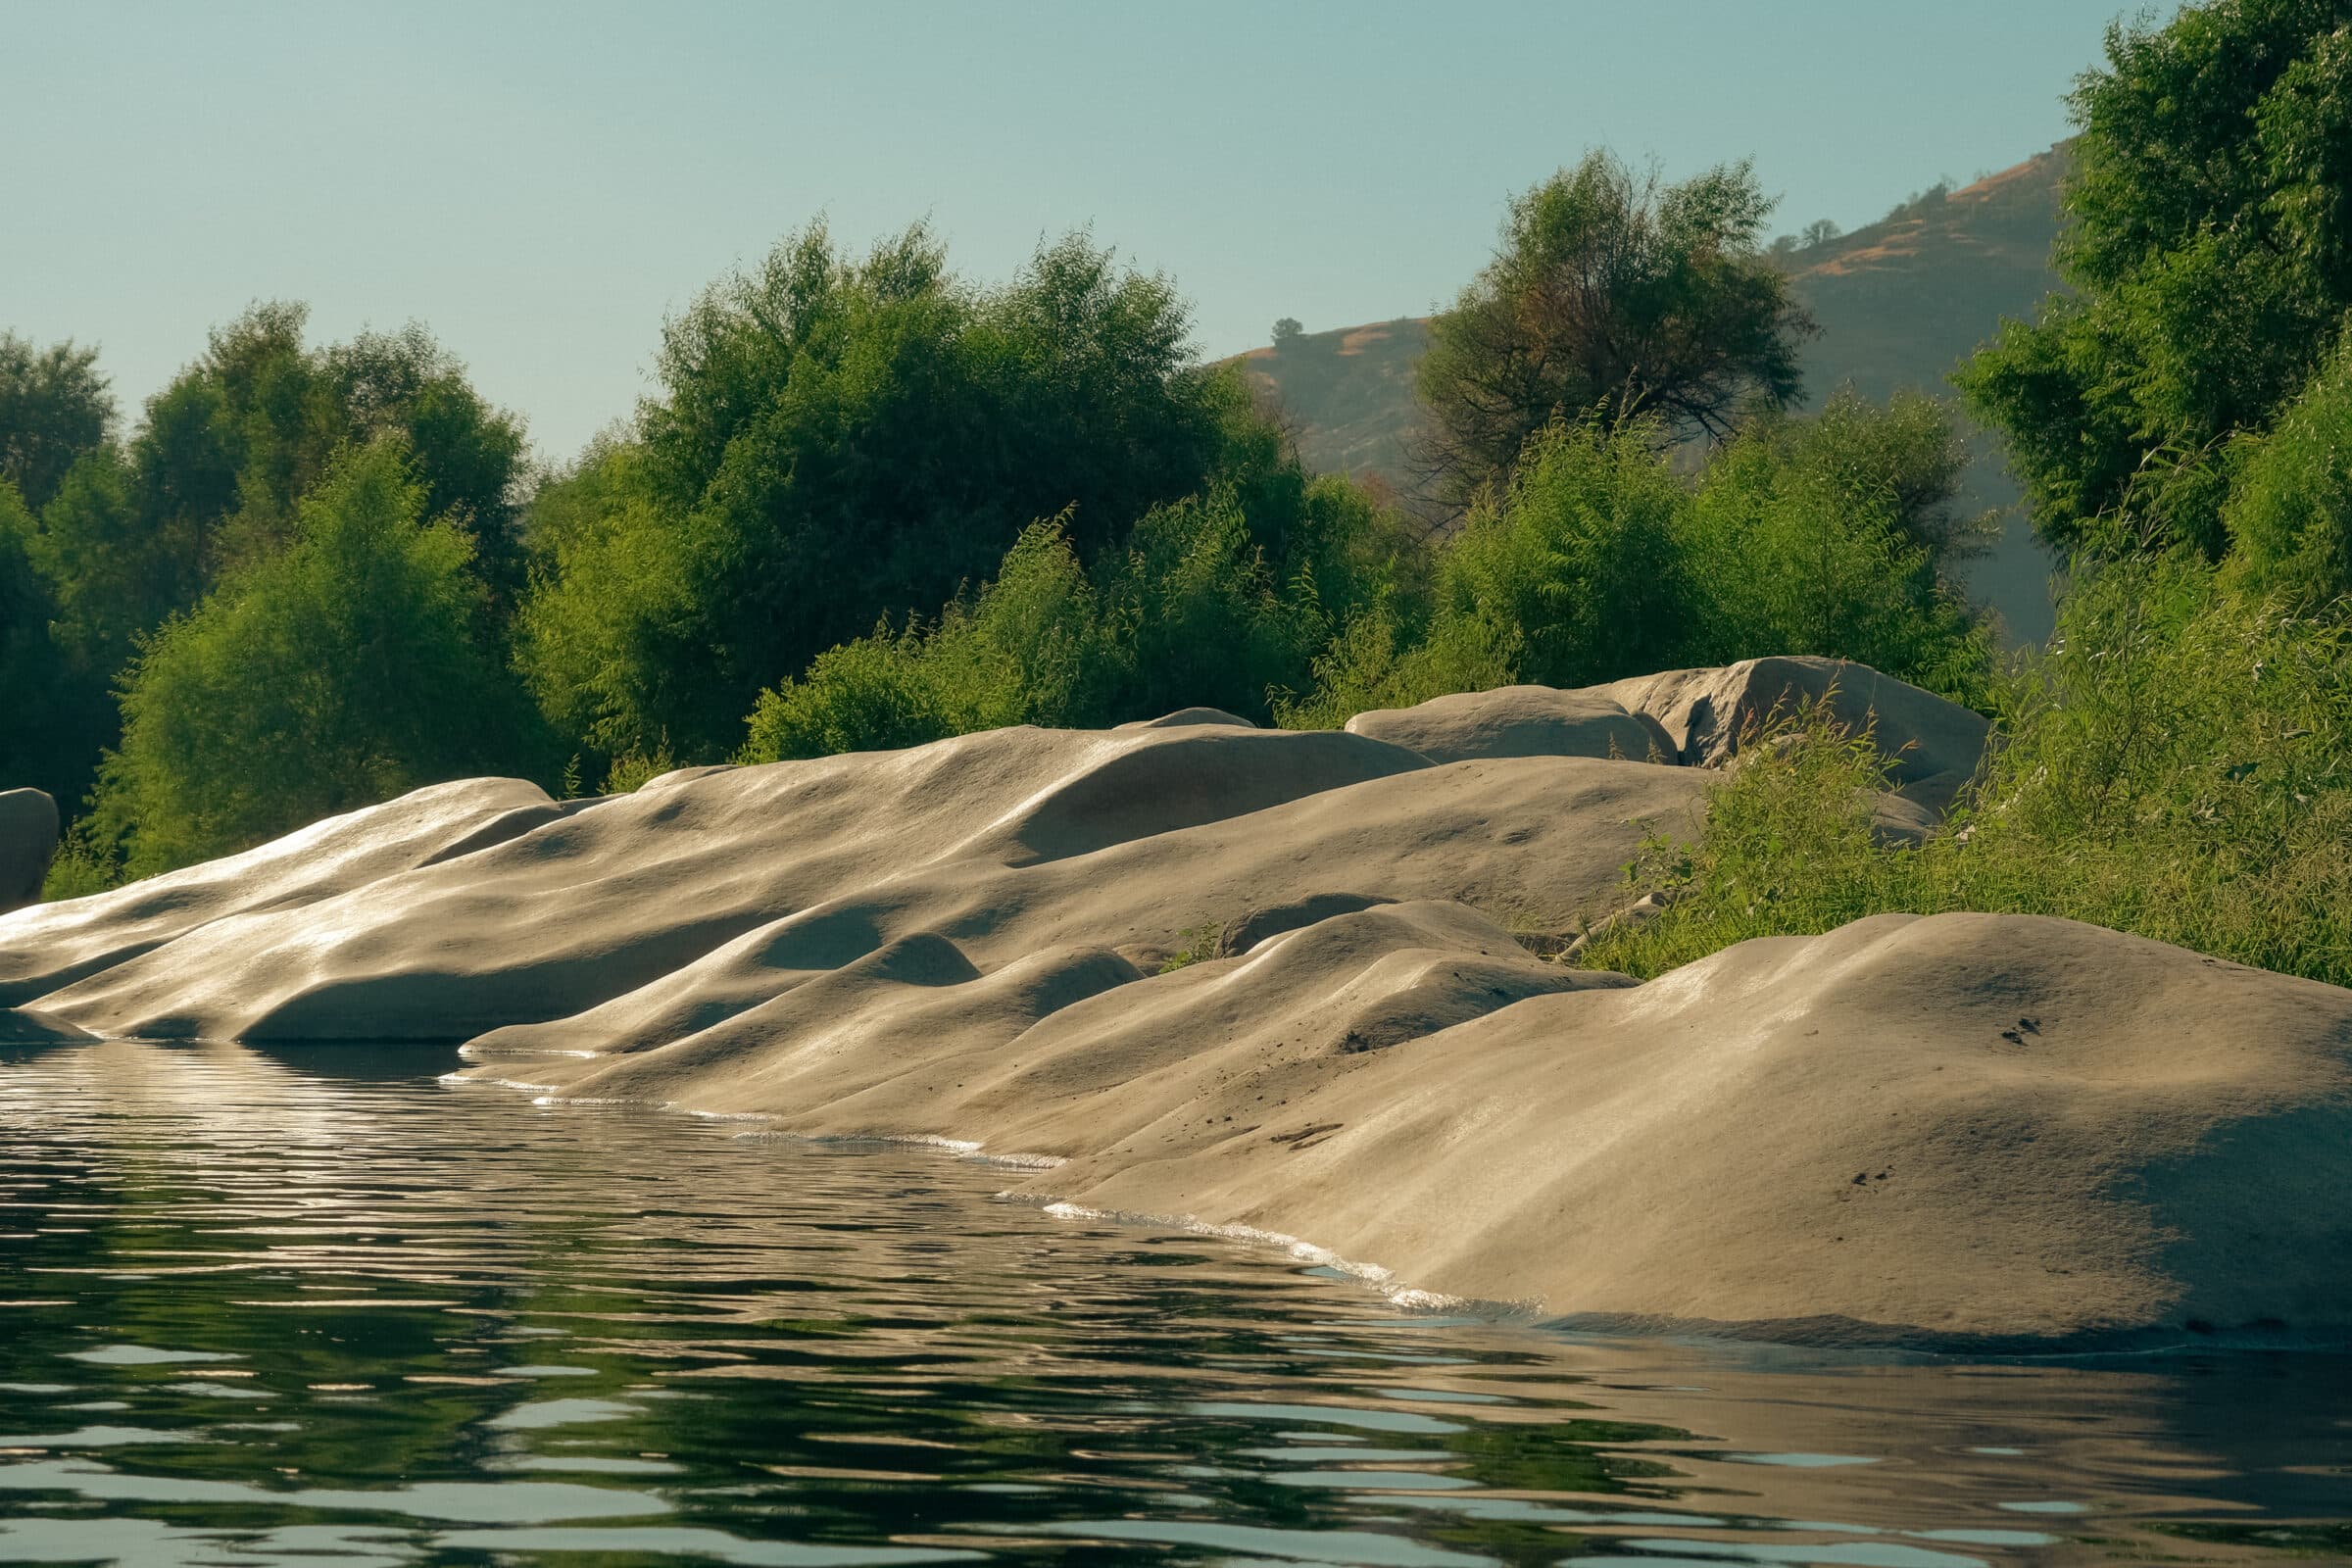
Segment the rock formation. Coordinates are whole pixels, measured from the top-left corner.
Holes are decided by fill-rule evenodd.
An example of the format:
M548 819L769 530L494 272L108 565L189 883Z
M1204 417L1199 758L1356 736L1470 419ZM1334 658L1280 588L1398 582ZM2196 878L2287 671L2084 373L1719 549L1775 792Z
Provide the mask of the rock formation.
M1672 760L1693 766L1719 765L1733 757L1760 725L1808 704L1822 704L1838 723L1874 736L1902 794L1940 813L1974 777L1987 740L1988 724L1980 714L1859 664L1816 657L1771 657L1715 668L1680 670L1617 682L1595 692L1655 722L1669 739Z
M440 785L213 864L0 919L1 1041L110 1035L467 1042L468 1075L555 1094L759 1116L771 1134L956 1139L1021 1165L1018 1196L1308 1242L1400 1284L1610 1327L1706 1326L1821 1342L2054 1346L2239 1336L2345 1340L2352 1323L2352 994L2063 921L1986 915L1881 916L1825 936L1750 942L1643 985L1538 956L1627 903L1622 871L1644 833L1696 834L1712 761L1789 690L1862 692L1908 790L1974 771L1982 722L1858 666L1767 660L1580 694L1521 688L1365 717L1350 734L1266 732L1206 710L1104 733L1007 729L901 752L668 774L632 795L560 805L515 780ZM1883 814L1924 832L1929 808L1909 799ZM1651 762L1610 737L1664 734Z
M1405 746L1442 764L1476 758L1538 756L1573 756L1671 762L1684 761L1679 746L1652 717L1633 712L1606 695L1590 691L1564 691L1539 686L1519 686L1438 698L1409 709L1373 710L1355 715L1347 724L1348 731Z

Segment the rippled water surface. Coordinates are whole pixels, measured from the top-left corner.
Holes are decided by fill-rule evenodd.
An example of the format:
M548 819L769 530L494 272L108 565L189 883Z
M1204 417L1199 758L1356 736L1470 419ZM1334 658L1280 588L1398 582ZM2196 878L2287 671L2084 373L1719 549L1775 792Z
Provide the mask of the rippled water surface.
M2352 1561L2352 1368L2318 1356L1978 1366L1565 1339L1523 1326L1401 1313L1357 1283L1235 1244L1067 1219L993 1199L1003 1173L933 1151L748 1139L739 1125L606 1106L535 1106L507 1090L438 1084L438 1054L116 1045L0 1053L0 1562L847 1564L967 1560L1355 1563L1801 1564L1948 1568L1993 1563Z

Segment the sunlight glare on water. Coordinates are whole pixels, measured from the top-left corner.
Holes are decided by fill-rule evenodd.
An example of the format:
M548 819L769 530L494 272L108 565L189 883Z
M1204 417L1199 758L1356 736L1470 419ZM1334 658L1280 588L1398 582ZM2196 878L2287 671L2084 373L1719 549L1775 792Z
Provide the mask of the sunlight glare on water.
M0 1562L142 1564L684 1563L843 1565L992 1560L1628 1565L1810 1564L1924 1568L2074 1561L2260 1562L2352 1559L2352 1374L2324 1356L1984 1364L1562 1337L1526 1325L1405 1313L1360 1285L1265 1249L1052 1214L994 1199L1005 1172L937 1150L745 1139L742 1126L623 1106L546 1105L493 1087L442 1084L443 1053L113 1044L0 1051Z

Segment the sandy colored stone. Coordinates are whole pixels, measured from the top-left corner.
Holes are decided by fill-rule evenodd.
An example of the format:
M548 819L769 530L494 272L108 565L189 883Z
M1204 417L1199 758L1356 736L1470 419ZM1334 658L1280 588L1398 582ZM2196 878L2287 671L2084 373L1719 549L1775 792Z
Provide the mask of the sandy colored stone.
M1212 707L1194 706L1155 718L1131 721L1114 727L1120 730L1183 727L1197 725L1216 725L1245 728L1255 728L1250 720Z
M1990 730L1983 715L1861 664L1810 656L1763 658L1719 667L1670 671L1596 687L1591 692L1657 722L1686 765L1719 765L1735 755L1754 727L1806 702L1826 701L1838 721L1858 731L1869 725L1901 792L1939 813L1975 776Z
M1547 928L1570 927L1622 902L1623 869L1647 827L1696 833L1704 775L1679 768L1543 757L1432 767L1420 757L1360 736L1203 727L1121 732L995 731L905 752L746 767L614 800L461 859L402 873L299 911L263 911L220 921L41 999L39 1005L106 1034L165 1037L466 1039L496 1028L554 1022L598 1041L697 1026L920 931L945 934L987 971L1041 951L1075 945L1175 949L1179 933L1339 888L1395 898L1458 900Z
M100 1038L87 1031L51 1015L27 1009L0 1008L0 1045L78 1043L90 1042Z
M1680 761L1677 746L1654 721L1634 713L1604 693L1524 685L1441 697L1408 709L1369 710L1349 718L1346 729L1408 748L1440 763L1485 758L1565 756L1669 762Z
M1608 1328L1718 1327L1816 1343L2050 1346L2192 1342L2233 1335L2337 1341L2352 1333L2352 995L2071 922L2012 915L1878 916L1827 936L1750 942L1644 986L1537 962L1470 912L1424 903L1340 915L1227 958L1123 984L1102 984L1104 956L1070 951L973 980L949 944L917 940L673 1045L582 1058L514 1057L484 1041L474 1073L571 1094L770 1115L780 1133L969 1139L993 1155L1065 1157L1015 1189L1042 1200L1301 1238L1415 1286ZM1047 979L1084 970L1053 1003L1035 1001Z
M0 913L36 902L60 838L60 818L54 800L43 791L27 788L0 790Z
M291 911L439 858L467 843L478 849L543 824L554 804L536 785L514 779L476 779L425 787L381 805L332 816L244 853L133 883L108 893L25 908L0 918L0 1005L20 1005L229 916L258 910Z

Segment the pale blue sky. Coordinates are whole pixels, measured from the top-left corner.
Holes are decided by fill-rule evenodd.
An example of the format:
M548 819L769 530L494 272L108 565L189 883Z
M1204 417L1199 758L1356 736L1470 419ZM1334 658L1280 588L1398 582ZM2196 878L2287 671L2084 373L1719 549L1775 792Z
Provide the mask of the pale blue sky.
M1822 216L1853 227L1942 174L1967 179L2025 158L2067 133L2061 94L2096 54L2116 0L1572 0L1555 3L775 4L122 5L0 0L0 328L98 343L127 415L202 347L205 330L260 297L309 300L318 339L420 318L468 365L484 394L523 415L542 453L561 459L642 396L662 318L714 277L819 213L856 242L928 216L971 274L1003 277L1046 235L1083 224L1138 263L1171 271L1196 305L1200 346L1213 356L1258 344L1278 315L1322 328L1426 311L1454 292L1489 253L1505 197L1596 144L1682 175L1722 159L1751 155L1787 229Z

